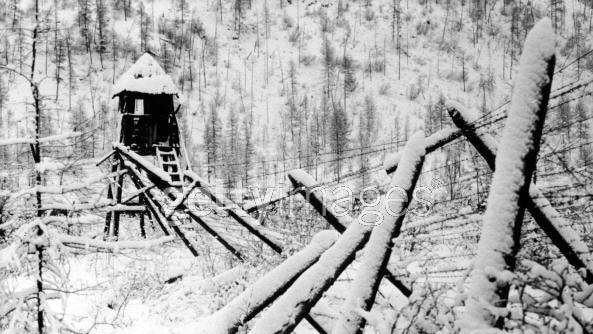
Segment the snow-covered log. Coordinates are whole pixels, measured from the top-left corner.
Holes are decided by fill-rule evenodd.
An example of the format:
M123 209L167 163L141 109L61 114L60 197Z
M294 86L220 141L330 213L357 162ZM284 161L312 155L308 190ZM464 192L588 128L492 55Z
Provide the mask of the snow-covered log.
M318 191L319 185L317 181L309 174L303 170L297 169L289 172L288 177L296 191L315 208L317 212L325 218L327 222L339 232L342 233L353 219L348 215L340 215L333 211L332 206L325 203L322 192ZM409 297L411 294L411 290L404 283L397 279L393 273L389 269L385 268L383 276L399 290L404 296Z
M527 36L513 91L509 113L502 135L496 160L497 169L494 173L486 211L484 215L482 231L471 279L471 284L466 305L466 313L459 323L462 333L483 332L494 327L499 319L497 308L506 306L509 283L504 273L515 269L515 258L520 245L519 240L525 207L521 207L521 199L525 200L529 195L529 186L536 162L549 96L555 62L555 39L550 19L543 19L537 23Z
M340 215L333 211L330 205L327 205L324 201L323 195L319 188L318 182L309 174L303 170L299 169L296 169L289 172L287 176L298 193L315 208L318 213L324 217L329 224L339 232L343 233L352 220L350 216Z
M298 276L300 275L319 259L322 253L335 243L339 235L336 231L323 231L316 234L309 245L297 253L291 256L278 266L258 280L223 308L214 314L207 320L209 323L208 333L217 334L235 333L238 327L252 319L256 315L265 308L288 289Z
M333 329L333 334L361 333L365 324L365 320L361 315L360 310L369 311L373 304L384 271L391 255L393 246L393 239L399 235L406 210L409 204L424 161L425 149L425 139L422 133L417 133L410 138L404 149L398 167L393 175L390 189L398 189L407 195L404 199L391 197L392 192L388 193L383 199L381 214L383 222L374 228L368 242L363 251L354 281L351 287L350 292L342 306L342 311L338 320ZM403 193L398 191L399 195Z
M354 260L356 252L363 247L368 237L371 227L356 223L352 223L334 245L321 255L319 261L301 275L296 281L260 318L253 329L252 334L275 333L289 333L295 328L328 288L332 285L339 276Z
M430 153L458 138L462 135L461 131L453 127L446 127L434 133L425 139L425 150L426 154ZM384 162L383 167L387 174L391 174L396 170L402 155L402 152L397 152L385 158Z
M295 328L321 297L324 292L331 286L345 269L354 261L356 252L362 248L367 242L371 231L374 225L378 225L381 213L377 207L367 206L356 221L348 216L340 217L340 220L347 222L347 228L335 244L322 254L318 262L300 276L296 281L262 316L256 324L251 333L255 334L276 333L289 333ZM290 174L296 179L303 179L309 175L301 171L294 172ZM363 217L375 217L367 222ZM306 186L311 186L308 182L304 182ZM408 177L413 178L410 172ZM409 182L414 183L410 178ZM390 210L395 208L390 206ZM409 188L413 187L410 183ZM404 168L408 170L412 168Z
M590 284L593 283L593 259L587 246L581 239L579 235L552 205L535 184L530 184L530 195L524 203L535 221L546 234L554 243L565 257L569 263L577 269L586 269L585 281ZM494 137L489 134L484 134L478 135L472 125L472 121L476 118L475 114L468 110L463 106L455 102L450 102L448 107L450 115L453 121L460 129L464 135L482 156L493 171L495 169L496 147L496 141Z
M243 262L245 259L244 255L243 255L215 230L208 225L201 217L200 213L196 209L194 206L187 206L183 203L179 204L179 209L186 210L186 212L190 218L199 225L230 252L238 259Z

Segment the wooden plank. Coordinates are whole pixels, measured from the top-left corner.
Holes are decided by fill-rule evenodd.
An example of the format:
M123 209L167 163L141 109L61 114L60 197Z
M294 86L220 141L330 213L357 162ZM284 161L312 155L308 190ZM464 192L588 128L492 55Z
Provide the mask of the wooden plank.
M119 173L116 177L117 183L117 187L115 191L116 192L115 197L116 205L120 204L122 200L123 182L123 175ZM115 210L113 213L113 224L112 228L113 232L112 236L114 236L117 240L119 233L120 211ZM117 172L122 171L122 163L120 162L117 166Z

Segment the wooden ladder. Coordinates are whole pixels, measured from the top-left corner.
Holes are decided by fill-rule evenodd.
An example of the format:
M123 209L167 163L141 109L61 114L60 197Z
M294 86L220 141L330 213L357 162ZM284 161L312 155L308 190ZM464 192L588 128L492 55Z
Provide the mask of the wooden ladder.
M181 187L183 185L182 183L181 168L177 154L174 148L170 147L158 146L156 148L156 155L158 163L162 170L166 172L170 176L173 186Z

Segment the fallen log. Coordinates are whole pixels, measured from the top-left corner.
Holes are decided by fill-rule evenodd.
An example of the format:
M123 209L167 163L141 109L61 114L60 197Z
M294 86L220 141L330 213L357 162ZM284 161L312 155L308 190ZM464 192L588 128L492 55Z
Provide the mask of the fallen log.
M323 231L316 234L312 239L309 245L297 253L293 255L253 284L242 293L221 309L207 319L208 332L215 334L227 334L236 333L239 327L252 319L260 312L267 307L287 290L299 276L318 260L322 253L328 249L338 238L338 234L334 231Z

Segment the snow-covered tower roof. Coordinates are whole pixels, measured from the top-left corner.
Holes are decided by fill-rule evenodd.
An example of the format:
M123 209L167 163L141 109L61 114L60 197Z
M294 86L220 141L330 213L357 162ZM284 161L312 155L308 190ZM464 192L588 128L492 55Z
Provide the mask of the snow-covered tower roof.
M119 78L114 87L114 97L124 92L131 92L147 94L163 94L178 95L178 90L170 76L166 73L156 60L148 53L145 53Z

